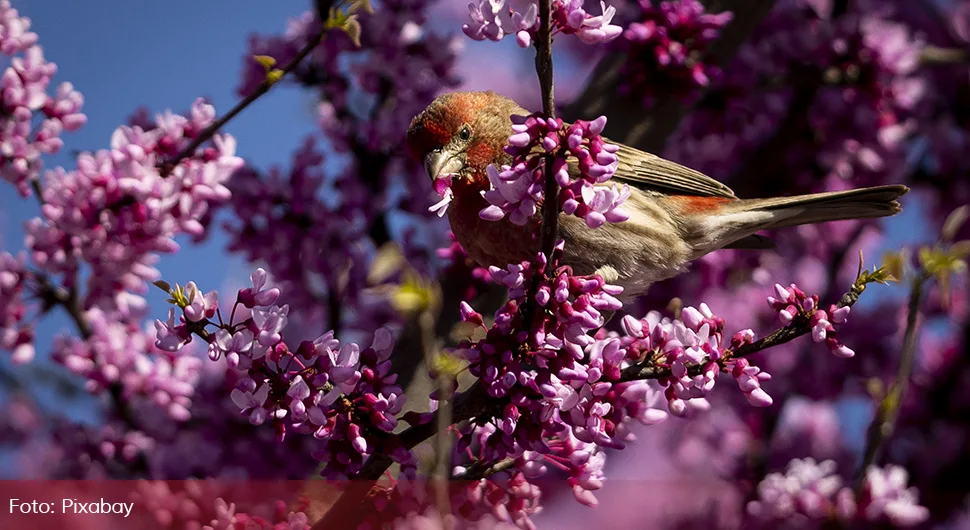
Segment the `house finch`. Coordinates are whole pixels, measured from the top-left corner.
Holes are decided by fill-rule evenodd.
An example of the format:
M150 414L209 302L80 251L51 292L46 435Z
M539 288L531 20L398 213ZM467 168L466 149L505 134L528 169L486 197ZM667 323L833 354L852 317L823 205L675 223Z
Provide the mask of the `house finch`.
M591 229L579 217L559 214L559 237L565 241L563 264L571 266L577 275L601 274L606 281L624 287L623 299L630 299L645 292L652 283L683 273L689 262L718 249L772 249L772 241L755 233L767 229L840 220L890 216L902 210L896 199L910 190L902 184L777 198L739 199L727 186L699 172L620 143L618 168L612 179L630 185L631 194L622 207L629 215L628 220ZM537 233L542 218L539 211L522 226L510 222L507 216L496 222L479 218L479 212L490 205L481 193L490 188L486 167L510 163L511 158L503 149L513 131L510 116L530 114L509 98L490 92L459 92L439 96L411 122L407 135L407 145L412 156L423 163L431 179L454 173L451 188L453 196L448 212L452 232L471 258L483 266L499 266L533 259L539 249Z

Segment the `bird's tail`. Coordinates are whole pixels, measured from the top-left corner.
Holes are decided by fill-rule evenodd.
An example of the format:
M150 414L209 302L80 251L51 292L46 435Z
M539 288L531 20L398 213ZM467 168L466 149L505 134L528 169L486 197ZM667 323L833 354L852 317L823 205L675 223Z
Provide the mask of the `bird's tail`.
M740 201L739 206L746 210L784 211L787 215L778 215L774 221L764 228L777 228L841 220L876 218L890 216L900 212L901 207L897 199L909 191L908 187L901 185L882 186L841 191L819 193L789 197L782 197L766 199L750 199Z
M909 191L908 187L901 185L888 185L859 189L764 199L745 199L732 202L724 207L724 219L734 226L723 234L730 243L714 245L721 248L752 249L773 248L772 240L754 233L762 230L833 221L886 217L901 212L901 207L897 199ZM706 251L714 250L707 246Z

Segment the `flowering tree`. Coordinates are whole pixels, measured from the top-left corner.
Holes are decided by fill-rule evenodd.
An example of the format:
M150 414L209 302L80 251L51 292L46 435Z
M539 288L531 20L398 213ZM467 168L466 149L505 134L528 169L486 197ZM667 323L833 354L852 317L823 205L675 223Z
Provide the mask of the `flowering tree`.
M0 0L0 49L10 60L0 80L0 172L10 191L38 204L21 251L0 253L0 349L7 353L2 440L24 465L14 477L140 479L132 494L144 527L267 528L511 525L564 527L562 489L589 507L621 497L629 508L609 511L606 522L668 527L955 527L968 522L968 386L970 329L965 261L970 252L970 180L961 153L970 140L964 97L970 88L970 3L839 0L600 2L550 0L506 6L503 0L473 2L443 35L432 30L425 0L318 1L280 36L254 38L245 58L238 106L221 115L202 98L183 114L137 115L114 132L106 149L77 154L75 167L43 168L44 157L63 148L62 134L84 126L83 97L68 82L51 88L57 66L46 61L28 20L6 0ZM565 265L556 223L560 212L581 217L589 230L624 221L628 191L611 183L618 151L601 134L682 162L730 184L742 195L770 196L887 183L910 184L938 238L918 248L887 251L880 266L866 268L861 256L892 245L892 236L879 221L849 221L788 229L773 251L722 250L696 261L689 273L652 287L648 295L624 304L608 278L578 275ZM446 178L433 183L401 147L409 122L437 96L458 86L459 28L469 39L499 41L509 34L522 49L534 48L540 112L515 118L507 149L512 165L491 168L482 219L523 223L536 214L541 251L532 259L485 270L470 260L440 219L452 195ZM262 174L248 165L224 125L280 83L295 83L317 95L319 131L296 148L290 167ZM36 363L34 324L53 310L69 314L75 330L54 340L50 358L102 401L104 423L93 427L41 412L22 373ZM253 267L251 286L232 293L167 282L154 265L160 255L178 252L177 239L201 242L213 230L224 230ZM698 477L717 485L714 491L645 488L628 497L610 489L611 460L640 451L640 476ZM302 480L316 477L296 496L267 495L238 505L224 486L229 479ZM553 54L596 64L590 79L571 102L554 98ZM866 433L853 441L840 406L864 402ZM150 287L168 292L170 308L148 307L144 297ZM685 498L709 500L716 510L690 509ZM646 498L683 509L644 510ZM564 171L567 156L580 161L578 177ZM730 376L738 389L714 384ZM887 294L869 302L870 288Z

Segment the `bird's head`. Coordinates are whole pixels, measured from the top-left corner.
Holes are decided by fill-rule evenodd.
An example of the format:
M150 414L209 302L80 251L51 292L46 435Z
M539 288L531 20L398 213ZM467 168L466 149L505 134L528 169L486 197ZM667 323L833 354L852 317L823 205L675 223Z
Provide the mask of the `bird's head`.
M509 159L503 149L511 133L511 114L529 114L512 100L489 91L485 92L457 92L439 96L423 111L413 119L407 133L407 145L412 158L423 163L431 180L446 174L457 174L459 180L465 180L488 186L485 168L491 163L506 163Z

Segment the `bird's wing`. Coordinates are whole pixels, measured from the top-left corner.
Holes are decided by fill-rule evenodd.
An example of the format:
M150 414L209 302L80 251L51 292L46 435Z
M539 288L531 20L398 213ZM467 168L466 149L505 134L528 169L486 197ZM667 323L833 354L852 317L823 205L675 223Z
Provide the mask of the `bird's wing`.
M613 178L638 188L687 195L737 198L732 190L724 184L697 171L646 152L604 139L608 143L614 143L620 146L617 156L619 160L618 168Z

